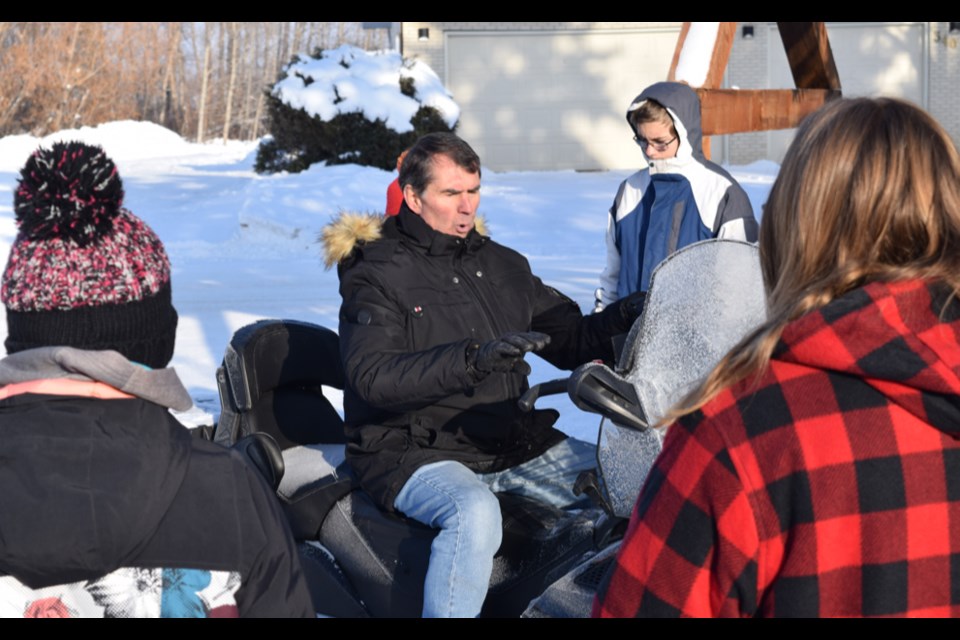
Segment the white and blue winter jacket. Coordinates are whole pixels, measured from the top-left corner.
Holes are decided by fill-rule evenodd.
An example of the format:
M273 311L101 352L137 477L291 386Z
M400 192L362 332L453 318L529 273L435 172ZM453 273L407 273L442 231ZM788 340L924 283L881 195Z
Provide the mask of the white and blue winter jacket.
M648 168L638 171L621 183L608 216L607 243L607 264L601 276L602 299L605 305L636 291L647 291L653 270L660 262L677 249L707 238L727 238L756 242L758 225L747 195L737 182L721 167L705 159L702 150L702 135L699 98L693 89L680 83L662 82L650 86L632 102L627 112L628 116L650 98L664 106L672 116L679 139L677 157L649 161Z

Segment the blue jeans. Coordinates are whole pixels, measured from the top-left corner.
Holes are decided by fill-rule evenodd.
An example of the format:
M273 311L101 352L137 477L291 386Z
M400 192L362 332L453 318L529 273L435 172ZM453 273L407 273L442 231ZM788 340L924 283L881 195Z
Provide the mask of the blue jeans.
M455 461L442 461L426 465L416 470L400 491L394 503L395 508L410 518L440 530L433 543L424 586L423 617L476 617L481 610L489 584L494 556L502 539L502 522L499 504L493 492L504 492L525 495L561 508L579 508L589 504L589 498L575 496L571 490L580 471L596 468L596 447L585 442L568 438L538 457L518 466L498 472L480 474Z

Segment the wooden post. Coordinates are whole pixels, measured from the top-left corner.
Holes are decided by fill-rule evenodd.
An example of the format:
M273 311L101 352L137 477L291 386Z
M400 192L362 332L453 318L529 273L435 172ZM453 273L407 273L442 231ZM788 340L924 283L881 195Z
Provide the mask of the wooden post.
M824 22L778 22L778 28L787 56L796 87L800 89L815 89L840 90L841 86Z
M701 100L701 110L705 154L708 148L707 136L790 128L796 127L804 117L830 100L841 97L842 93L840 80L833 57L825 25L821 22L803 22L777 23L797 89L790 90L735 90L719 88L737 30L735 22L722 23L718 33L707 81L697 90ZM680 51L689 29L685 23L680 36L671 71L673 78Z
M685 44L690 27L691 22L684 22L681 27L681 29L674 52L671 64L668 72L667 81L672 82L676 82L676 71L681 53Z
M736 22L721 22L718 27L706 78L700 88L707 89L716 89L721 86L736 32ZM686 22L681 28L668 76L668 81L676 81L676 70L690 30L690 23ZM701 146L706 159L711 158L711 141L705 130Z
M840 91L820 89L763 90L698 89L701 100L701 117L703 130L713 135L791 128L796 126L807 115L822 106L826 101L840 97Z

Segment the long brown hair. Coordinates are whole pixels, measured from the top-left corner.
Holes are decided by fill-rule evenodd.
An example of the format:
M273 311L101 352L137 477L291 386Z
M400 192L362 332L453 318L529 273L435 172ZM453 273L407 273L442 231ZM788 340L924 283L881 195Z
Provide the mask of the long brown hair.
M760 228L759 251L767 297L768 320L734 347L692 393L671 410L661 424L696 410L729 385L765 369L785 326L791 321L868 282L921 278L939 279L960 294L960 156L948 135L930 115L910 103L890 98L836 99L810 116L800 126L768 198Z

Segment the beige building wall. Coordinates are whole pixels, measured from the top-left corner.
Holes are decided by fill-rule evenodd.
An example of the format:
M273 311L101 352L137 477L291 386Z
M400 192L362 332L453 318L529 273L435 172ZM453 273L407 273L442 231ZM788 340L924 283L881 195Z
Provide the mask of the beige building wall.
M488 22L403 22L401 29L402 52L405 57L415 57L424 61L443 77L445 62L443 33L453 31L541 31L580 30L584 31L595 30L632 30L640 26L646 27L677 26L682 23L675 22ZM430 34L428 40L420 40L418 35L419 29L428 29Z
M768 23L741 23L729 57L724 86L731 88L748 89L767 88L767 53L771 36L779 39L778 34L767 27ZM765 132L753 132L714 137L723 147L725 161L734 164L745 164L766 157L769 135ZM741 38L742 27L747 25L754 27L754 34L752 39Z
M960 146L960 33L950 34L948 22L929 22L925 23L876 23L876 29L887 30L889 42L902 42L912 58L906 63L907 51L895 59L897 63L907 64L911 78L900 87L892 86L887 90L873 89L848 57L845 66L838 64L845 95L890 95L914 101L931 113L944 127L956 143ZM736 39L727 68L726 85L732 88L781 88L773 69L783 61L773 59L783 55L775 23L752 23L755 36L750 40ZM785 134L780 131L732 135L727 147L729 163L743 164L764 158L777 159L777 151L782 151ZM869 29L873 23L826 23L837 56L839 47L844 47L849 56L851 40L841 41ZM882 39L879 35L874 42L861 41L859 49L864 52L861 62L868 67L876 55Z
M960 145L960 33L949 33L949 22L930 22L929 27L930 32L929 39L930 56L929 60L928 109L950 134L955 144Z
M643 165L643 158L623 117L630 100L644 87L666 77L681 23L571 23L404 23L403 55L422 59L437 71L463 110L458 131L477 149L487 166L497 171L575 169L579 170L636 169ZM420 30L429 30L429 37L421 40Z
M948 22L911 23L922 26L922 43L910 45L919 48L920 61L913 63L920 80L920 88L907 98L916 100L942 124L956 142L960 145L960 33L950 34ZM495 22L403 22L401 32L403 55L424 60L446 81L445 32L468 31L544 31L633 30L651 27L678 27L680 23L581 22L504 23ZM769 22L739 23L755 27L753 38L745 40L739 27L728 64L724 87L748 89L778 88L775 68L782 65L782 60L773 60L777 56L785 60L774 23ZM761 159L776 159L775 154L782 152L785 134L781 132L757 132L714 137L712 141L713 160L727 163L744 164ZM828 23L828 29L834 24L838 38L856 31L845 23ZM420 40L417 33L421 29L429 29L429 39ZM918 28L911 28L911 34L917 34ZM854 77L852 84L862 80ZM869 29L870 23L860 23ZM884 28L883 24L877 23L878 28ZM841 69L841 84L844 79Z

